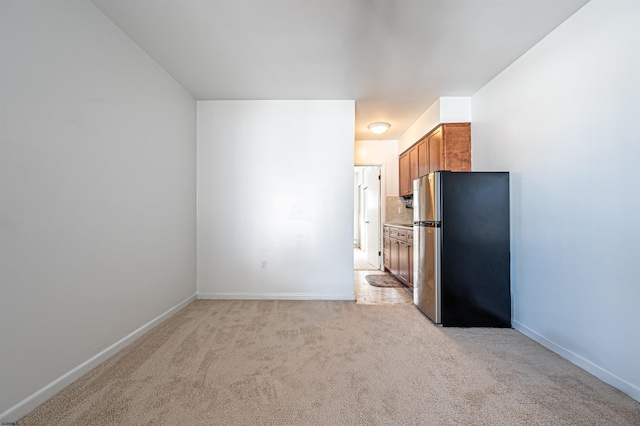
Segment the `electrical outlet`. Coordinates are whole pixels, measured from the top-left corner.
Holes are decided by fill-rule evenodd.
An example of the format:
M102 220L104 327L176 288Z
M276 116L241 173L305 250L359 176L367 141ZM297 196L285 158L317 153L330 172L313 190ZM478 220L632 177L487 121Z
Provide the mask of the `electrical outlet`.
M260 265L260 269L265 270L267 269L268 261L266 260L262 260Z
M398 207L398 213L402 213L402 207Z

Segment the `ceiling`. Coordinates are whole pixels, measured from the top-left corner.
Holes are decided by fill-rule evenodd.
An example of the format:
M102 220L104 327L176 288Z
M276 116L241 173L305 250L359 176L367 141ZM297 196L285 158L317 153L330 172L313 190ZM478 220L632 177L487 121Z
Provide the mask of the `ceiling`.
M356 139L396 139L440 96L471 96L494 77L584 5L587 0L93 0L95 5L198 100L205 100L354 99L356 103ZM374 121L388 121L392 126L386 134L376 137L366 129Z

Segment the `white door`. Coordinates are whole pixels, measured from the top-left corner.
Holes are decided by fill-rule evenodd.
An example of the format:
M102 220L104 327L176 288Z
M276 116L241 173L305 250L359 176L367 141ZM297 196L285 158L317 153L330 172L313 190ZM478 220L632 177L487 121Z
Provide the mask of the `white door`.
M381 265L380 223L380 167L368 167L364 169L365 203L365 227L367 260L369 264L379 269Z

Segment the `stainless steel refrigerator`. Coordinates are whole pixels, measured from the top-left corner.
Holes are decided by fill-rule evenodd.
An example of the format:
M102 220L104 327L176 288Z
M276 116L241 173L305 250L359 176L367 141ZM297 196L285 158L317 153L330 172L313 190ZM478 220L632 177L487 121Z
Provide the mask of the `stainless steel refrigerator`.
M413 203L414 223L414 303L432 322L446 326L473 327L511 327L509 191L509 172L442 172L432 173L414 181Z

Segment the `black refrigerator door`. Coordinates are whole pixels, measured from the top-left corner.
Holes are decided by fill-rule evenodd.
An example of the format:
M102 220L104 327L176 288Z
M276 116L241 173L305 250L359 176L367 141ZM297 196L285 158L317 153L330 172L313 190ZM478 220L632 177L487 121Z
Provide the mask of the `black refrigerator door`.
M442 240L441 269L441 317L443 326L511 327L509 199L509 176L507 172L442 172L441 177L442 216L441 225Z

